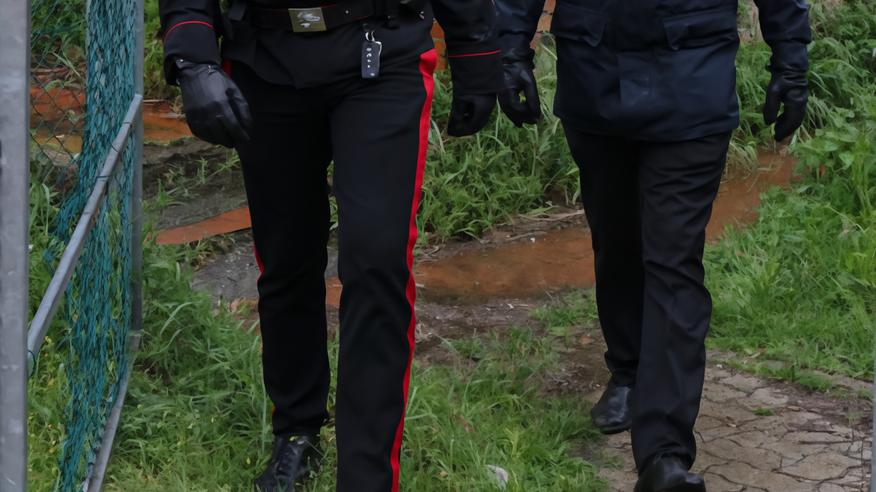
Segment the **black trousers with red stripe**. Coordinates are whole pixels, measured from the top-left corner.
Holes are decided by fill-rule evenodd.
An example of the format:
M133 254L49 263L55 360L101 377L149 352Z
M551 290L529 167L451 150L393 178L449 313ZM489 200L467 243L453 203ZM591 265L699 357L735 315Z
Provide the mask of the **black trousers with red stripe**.
M414 343L415 311L415 286L412 276L413 248L417 238L416 217L427 147L435 61L434 50L406 62L383 67L378 80L363 80L357 75L341 82L309 89L272 85L262 80L249 68L235 63L231 74L252 107L254 122L250 142L239 149L252 218L254 240L262 273L258 283L265 387L274 404L273 429L277 435L319 429L326 420L330 373L327 344L324 278L330 222L327 168L334 161L332 188L338 204L339 275L343 285L340 307L340 339L336 409L338 460L337 491L385 492L398 490L400 448Z

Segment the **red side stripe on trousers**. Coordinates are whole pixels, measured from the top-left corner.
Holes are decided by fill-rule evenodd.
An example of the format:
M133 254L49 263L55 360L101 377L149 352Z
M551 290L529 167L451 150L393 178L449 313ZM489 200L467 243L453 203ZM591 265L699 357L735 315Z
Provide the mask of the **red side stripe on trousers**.
M398 425L391 453L391 465L393 474L392 485L392 492L398 492L399 488L400 455L406 409L408 401L411 366L414 352L416 320L415 309L416 286L413 274L413 251L416 244L418 233L416 219L421 197L421 191L428 147L428 138L430 127L430 118L434 87L433 75L437 62L437 53L434 49L422 54L420 58L419 68L422 75L426 96L420 118L418 159L415 183L410 217L409 234L407 249L407 264L410 273L406 289L406 293L411 309L411 318L407 333L409 346L409 356L403 379L403 398L404 404L400 421Z

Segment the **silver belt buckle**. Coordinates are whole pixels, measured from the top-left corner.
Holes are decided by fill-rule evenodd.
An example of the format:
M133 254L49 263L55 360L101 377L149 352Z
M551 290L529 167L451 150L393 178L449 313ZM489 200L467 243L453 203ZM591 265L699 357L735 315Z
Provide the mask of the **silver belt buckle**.
M327 30L324 14L321 7L316 7L312 8L290 8L288 9L294 32L298 33L315 32L323 32Z

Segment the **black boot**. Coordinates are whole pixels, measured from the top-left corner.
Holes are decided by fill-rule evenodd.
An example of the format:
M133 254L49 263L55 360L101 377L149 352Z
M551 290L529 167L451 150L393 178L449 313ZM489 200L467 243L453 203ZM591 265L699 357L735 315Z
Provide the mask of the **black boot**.
M632 402L633 388L629 386L621 386L610 382L597 404L591 409L591 418L595 426L604 434L616 434L630 429L632 425Z
M296 483L299 483L318 469L321 456L318 434L298 434L276 437L272 455L265 471L255 480L254 486L255 492L294 492Z
M705 482L702 477L691 472L677 456L659 456L641 473L635 487L635 492L706 492Z

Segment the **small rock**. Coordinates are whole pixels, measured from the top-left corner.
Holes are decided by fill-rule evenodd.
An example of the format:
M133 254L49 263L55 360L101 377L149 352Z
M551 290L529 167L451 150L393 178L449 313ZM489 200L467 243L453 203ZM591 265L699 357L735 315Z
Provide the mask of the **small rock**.
M721 382L746 393L750 393L763 386L766 384L757 378L748 376L741 374L737 374Z
M504 490L507 486L509 479L509 473L504 469L498 466L494 465L486 465L487 468L491 475L495 478L496 482L500 489Z
M759 388L752 393L750 397L751 399L760 404L772 407L781 406L787 404L788 400L787 396L781 394L776 391L769 388Z
M710 387L708 392L704 393L704 397L709 400L715 402L725 402L729 400L737 401L745 397L746 394L730 386L721 384L717 384Z

